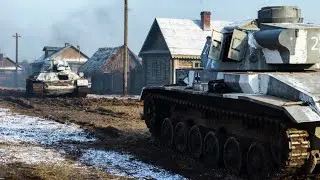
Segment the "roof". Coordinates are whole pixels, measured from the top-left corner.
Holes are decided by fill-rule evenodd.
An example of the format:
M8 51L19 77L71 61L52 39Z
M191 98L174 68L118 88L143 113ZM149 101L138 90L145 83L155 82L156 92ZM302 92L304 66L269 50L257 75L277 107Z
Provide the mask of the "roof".
M86 75L91 74L94 72L100 71L105 72L108 68L108 61L115 55L119 53L119 51L125 46L119 46L117 47L109 47L99 48L87 62L82 66L81 65L80 71L84 72ZM140 65L141 63L141 62L140 58L136 55L129 49L129 55L139 62ZM132 63L130 63L130 67L133 67L135 65Z
M320 27L320 25L316 24L312 24L300 23L262 23L262 25L268 26L272 26L284 28L289 29L319 29Z
M223 32L230 32L234 30L235 29L240 29L256 31L259 30L257 23L258 22L254 19L245 19L247 20L238 21L231 24L225 27L224 28Z
M64 47L57 47L49 46L45 46L43 49L43 51L58 51L62 49Z
M43 49L43 51L49 50L49 51L53 50L51 51L57 51L49 56L50 57L45 58L45 54L44 54L34 61L34 63L40 63L44 62L47 59L53 58L57 56L66 50L70 48L72 48L76 50L77 51L79 50L72 45L68 45L64 47L59 47L45 46ZM86 55L81 51L80 50L81 55L87 59L88 59L90 58ZM68 59L64 59L67 61L68 61Z
M0 59L0 70L15 70L16 68L16 63L8 57L2 57L4 58ZM23 67L20 65L18 65L18 70L23 70Z
M152 35L152 30L158 26L169 50L172 58L188 58L199 59L206 41L206 37L211 36L212 30L206 31L203 30L200 25L201 21L199 20L182 19L162 18L156 18L146 39L140 53L142 53L147 45L148 37ZM214 30L220 31L227 25L231 24L231 22L225 21L211 21L211 29L216 29Z

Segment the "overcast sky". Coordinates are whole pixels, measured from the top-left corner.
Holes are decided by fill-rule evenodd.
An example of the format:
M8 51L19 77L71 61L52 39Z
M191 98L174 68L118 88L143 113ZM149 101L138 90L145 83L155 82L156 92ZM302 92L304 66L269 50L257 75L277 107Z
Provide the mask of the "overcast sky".
M21 35L19 50L20 54L19 56L20 60L27 59L31 61L42 55L42 48L47 45L54 46L63 46L66 41L75 45L80 45L82 50L90 57L99 47L114 46L118 46L123 44L123 4L124 0L29 0L0 0L1 4L0 19L0 51L14 60L15 54L15 41L12 35L17 32ZM320 0L242 0L240 1L230 0L129 0L129 46L135 53L139 52L155 17L180 18L184 18L199 19L201 10L208 10L212 12L212 18L219 20L237 21L250 18L256 18L257 12L262 6L269 5L298 5L301 9L306 22L320 23Z

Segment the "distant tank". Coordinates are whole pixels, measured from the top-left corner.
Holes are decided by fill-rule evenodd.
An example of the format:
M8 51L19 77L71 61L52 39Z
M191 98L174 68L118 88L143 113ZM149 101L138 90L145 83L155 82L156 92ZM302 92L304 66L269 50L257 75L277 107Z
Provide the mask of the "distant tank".
M316 174L320 161L320 51L320 26L311 24L304 24L300 9L293 6L274 6L262 8L258 13L258 18L252 21L255 27L232 24L217 31L213 29L212 36L207 38L202 55L203 70L198 72L189 71L189 82L188 86L170 85L158 87L145 87L141 94L141 98L144 102L143 118L152 135L160 140L160 142L182 153L187 153L204 161L208 166L217 167L223 167L233 174L240 175L247 175L252 179L263 179L277 175ZM202 73L208 73L210 78L206 81L201 78ZM194 74L200 74L200 80L198 75L196 79Z
M26 96L62 96L66 95L76 97L86 97L89 91L90 87L87 79L83 78L83 74L79 73L79 74L72 72L67 62L62 60L57 61L52 59L47 59L42 67L40 72L36 72L26 79Z

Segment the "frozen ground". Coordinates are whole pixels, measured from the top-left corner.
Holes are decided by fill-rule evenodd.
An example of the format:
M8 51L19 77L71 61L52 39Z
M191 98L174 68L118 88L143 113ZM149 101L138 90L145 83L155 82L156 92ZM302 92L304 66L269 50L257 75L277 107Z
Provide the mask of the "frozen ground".
M117 95L100 95L92 94L88 94L87 97L90 98L97 98L97 99L101 98L110 99L115 99L113 98L118 99L137 99L137 101L140 97L140 95L132 95L124 97L125 96Z
M95 143L96 139L91 135L77 125L73 124L62 124L37 117L33 117L15 114L12 113L6 109L0 109L0 163L14 163L19 162L27 164L52 164L63 163L71 152L77 150L78 156L74 163L75 166L82 165L88 165L101 168L108 172L113 174L127 177L131 177L139 179L184 179L182 176L171 173L163 169L138 161L132 156L128 154L91 148L90 145Z

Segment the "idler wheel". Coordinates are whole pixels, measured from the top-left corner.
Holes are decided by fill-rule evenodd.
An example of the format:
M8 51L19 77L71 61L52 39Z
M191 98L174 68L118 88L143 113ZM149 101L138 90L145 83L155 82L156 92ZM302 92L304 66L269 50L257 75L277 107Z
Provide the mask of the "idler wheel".
M163 145L170 146L172 145L174 136L174 132L172 124L169 118L165 118L163 122L162 123L161 127L160 140Z
M262 145L255 142L256 143L252 143L247 153L246 164L248 174L250 179L254 180L259 179L265 179L267 174L268 169L267 166L267 160L264 147Z
M233 137L229 137L226 141L224 145L223 156L224 166L225 164L226 169L233 173L237 175L240 174L242 165L242 156L240 147L240 143Z
M214 132L210 131L206 134L206 135L204 139L203 155L204 161L207 164L212 167L217 167L219 162L220 156L220 147L218 138Z
M200 158L200 157L202 154L202 136L200 130L197 126L193 126L189 131L188 136L188 142L190 153L196 158Z
M145 98L144 103L144 116L145 122L147 126L149 129L150 133L154 136L156 136L156 107L155 102L152 96L150 95L149 95Z
M188 128L186 124L182 122L180 122L175 126L175 130L174 132L175 136L174 137L174 142L176 150L182 153L186 152L187 146L187 136Z
M150 121L150 120L156 116L156 109L154 100L151 95L149 95L145 98L144 103L144 117L146 125L149 127L151 126Z

